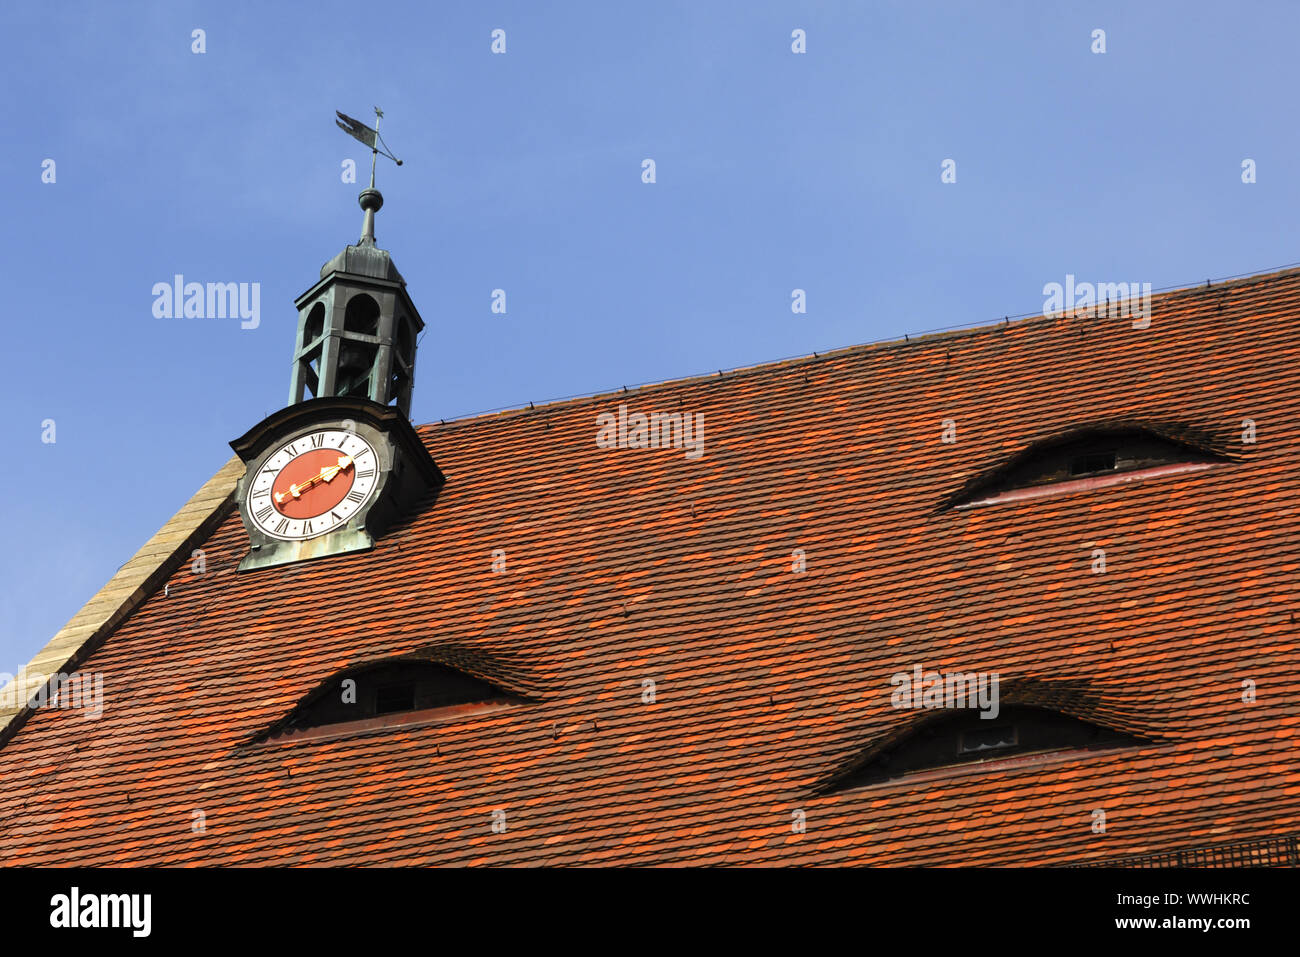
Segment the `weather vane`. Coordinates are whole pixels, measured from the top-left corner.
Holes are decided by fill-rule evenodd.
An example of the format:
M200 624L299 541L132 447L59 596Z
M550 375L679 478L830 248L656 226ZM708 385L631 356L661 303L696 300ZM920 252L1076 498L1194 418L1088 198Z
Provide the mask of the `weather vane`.
M393 160L400 167L403 161L394 156L388 149L378 131L383 112L377 105L374 109L376 116L376 123L373 129L353 118L336 110L337 119L335 124L350 135L372 149L372 164L370 182L370 188L375 189L375 168L377 157L380 153ZM383 144L384 149L380 149L379 144Z

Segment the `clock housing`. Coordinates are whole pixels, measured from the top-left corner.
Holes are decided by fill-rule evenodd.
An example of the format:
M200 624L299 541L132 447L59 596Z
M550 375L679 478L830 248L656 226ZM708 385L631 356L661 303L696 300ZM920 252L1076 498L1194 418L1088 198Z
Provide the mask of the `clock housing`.
M370 549L397 519L412 513L440 489L445 479L406 417L395 408L360 398L327 397L300 402L268 417L231 445L247 466L236 490L236 499L250 542L250 550L238 568L243 571Z

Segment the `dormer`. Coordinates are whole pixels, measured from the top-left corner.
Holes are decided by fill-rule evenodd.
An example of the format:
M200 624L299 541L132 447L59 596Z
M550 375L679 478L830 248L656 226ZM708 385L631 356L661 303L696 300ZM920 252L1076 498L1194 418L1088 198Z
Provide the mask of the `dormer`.
M915 722L899 734L867 751L852 769L837 776L825 790L841 791L901 780L920 781L979 770L993 773L1051 759L1083 756L1088 752L1138 746L1151 743L1131 734L1047 708L1015 705L1004 708L995 720L986 720L978 711L962 711Z
M1003 463L986 469L948 503L954 507L965 508L1087 490L1127 482L1210 469L1229 460L1208 447L1210 443L1184 437L1173 430L1135 424L1082 427L1032 445Z
M307 739L471 717L526 703L530 700L443 662L413 657L398 657L345 668L326 679L296 705L289 714L269 728L258 740Z

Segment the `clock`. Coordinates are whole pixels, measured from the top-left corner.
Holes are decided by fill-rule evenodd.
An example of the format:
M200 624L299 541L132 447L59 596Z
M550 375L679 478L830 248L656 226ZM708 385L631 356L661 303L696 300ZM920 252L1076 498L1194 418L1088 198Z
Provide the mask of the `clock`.
M297 403L268 417L231 445L247 465L234 496L250 541L250 551L239 564L242 571L370 549L395 521L431 504L445 478L407 418L395 408L360 398L325 397Z
M303 540L325 534L343 525L366 504L378 487L379 456L369 442L359 434L335 429L322 429L295 436L265 460L249 484L245 511L267 536L283 540Z

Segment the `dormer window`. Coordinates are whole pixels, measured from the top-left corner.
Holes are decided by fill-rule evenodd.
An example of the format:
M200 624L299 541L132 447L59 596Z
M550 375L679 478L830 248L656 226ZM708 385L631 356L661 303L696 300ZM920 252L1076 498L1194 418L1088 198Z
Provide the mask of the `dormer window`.
M1211 468L1227 459L1223 456L1151 429L1133 426L1080 430L1032 446L1002 465L988 469L951 500L950 504L962 508L1091 489L1107 485Z
M984 719L978 711L962 711L924 722L884 745L872 749L857 766L831 783L827 790L846 790L903 779L925 780L980 768L988 771L1011 768L1046 759L1149 743L1129 734L1046 709L1026 706L1008 706L994 719Z
M342 671L329 679L300 702L287 717L268 731L262 739L309 736L364 730L476 714L519 704L525 700L488 682L435 662L419 659L399 659Z
M1017 727L1013 724L999 724L994 727L986 728L977 726L959 733L957 748L959 756L984 752L1003 751L1013 748L1018 744Z
M409 711L415 710L416 690L416 685L414 681L401 681L377 686L375 693L375 714L385 714Z
M1079 455L1072 460L1070 466L1070 475L1074 477L1102 474L1115 471L1117 466L1116 452L1109 452L1085 454Z

